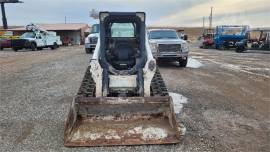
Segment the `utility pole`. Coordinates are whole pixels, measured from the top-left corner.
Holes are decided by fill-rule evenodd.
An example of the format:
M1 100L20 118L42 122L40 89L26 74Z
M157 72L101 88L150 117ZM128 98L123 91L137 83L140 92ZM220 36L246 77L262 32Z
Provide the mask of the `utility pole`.
M203 17L203 31L205 28L205 17Z
M22 1L16 0L0 0L1 7L2 17L3 27L4 29L8 29L7 18L6 19L5 7L5 3L24 3Z
M213 11L213 7L211 7L211 10L209 18L209 29L212 29L212 23Z
M5 8L4 3L1 3L1 8L2 16L3 28L6 29L8 28L6 16L5 12Z
M65 17L65 25L66 23L66 15Z

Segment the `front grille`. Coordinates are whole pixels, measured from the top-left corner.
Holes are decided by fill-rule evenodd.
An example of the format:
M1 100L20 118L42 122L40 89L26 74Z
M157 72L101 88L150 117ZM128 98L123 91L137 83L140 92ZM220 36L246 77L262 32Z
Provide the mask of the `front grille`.
M96 37L90 37L89 40L90 44L96 44L98 40L98 38Z
M159 52L177 52L181 50L181 44L159 44L158 47Z

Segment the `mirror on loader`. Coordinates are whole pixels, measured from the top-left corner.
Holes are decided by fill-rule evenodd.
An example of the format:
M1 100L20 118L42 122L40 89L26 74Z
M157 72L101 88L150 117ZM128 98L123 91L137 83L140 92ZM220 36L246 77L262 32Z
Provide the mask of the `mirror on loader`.
M65 146L93 146L116 145L164 144L180 143L180 130L177 124L171 98L168 94L167 89L157 67L145 34L146 30L145 25L145 13L137 12L100 12L100 33L99 40L92 58L90 65L87 69L80 88L71 105L64 133L64 142Z

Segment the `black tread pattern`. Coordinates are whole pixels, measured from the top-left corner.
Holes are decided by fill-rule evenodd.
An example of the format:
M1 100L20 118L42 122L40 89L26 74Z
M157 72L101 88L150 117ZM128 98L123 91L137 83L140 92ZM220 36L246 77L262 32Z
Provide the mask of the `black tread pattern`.
M161 75L158 68L156 68L156 72L151 82L151 96L166 96L170 95L168 93L168 91Z
M96 85L92 77L90 70L90 66L88 66L86 71L82 82L78 92L77 95L87 97L94 97L95 95L95 87Z

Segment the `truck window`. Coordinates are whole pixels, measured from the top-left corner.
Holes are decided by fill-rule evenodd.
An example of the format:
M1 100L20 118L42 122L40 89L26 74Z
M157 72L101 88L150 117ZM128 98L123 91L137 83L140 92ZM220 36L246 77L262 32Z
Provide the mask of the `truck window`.
M99 24L95 24L92 26L91 33L99 33Z
M35 38L36 35L32 32L27 32L22 35L21 34L21 38Z
M157 30L153 31L150 31L149 36L150 39L178 39L177 33L175 31L169 30Z
M134 28L134 27L132 23L113 23L111 27L111 37L135 37Z

